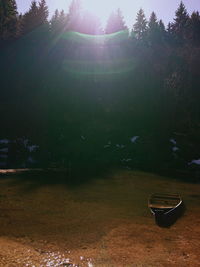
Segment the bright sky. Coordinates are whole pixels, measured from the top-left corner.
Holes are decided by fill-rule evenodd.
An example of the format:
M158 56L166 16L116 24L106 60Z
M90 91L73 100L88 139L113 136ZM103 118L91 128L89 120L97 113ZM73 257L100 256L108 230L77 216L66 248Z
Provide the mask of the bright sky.
M129 27L132 27L135 21L136 14L141 7L143 8L147 17L148 17L152 11L156 12L158 18L160 19L162 18L166 25L168 22L173 20L175 12L181 0L82 0L84 7L99 16L102 21L103 26L104 25L108 17L111 12L119 7L122 11L126 22ZM50 14L54 14L53 13L55 9L64 9L66 12L68 9L68 7L72 0L46 0L49 7ZM184 3L189 13L195 10L200 10L200 0L183 0ZM28 10L31 2L31 0L16 0L18 7L18 11L23 13Z

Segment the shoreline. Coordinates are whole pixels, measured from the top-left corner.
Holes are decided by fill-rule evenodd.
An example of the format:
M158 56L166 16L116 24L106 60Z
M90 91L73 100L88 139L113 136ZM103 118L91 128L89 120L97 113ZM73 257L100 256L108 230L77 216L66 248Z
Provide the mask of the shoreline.
M26 179L26 174L21 178L20 174L8 176L4 179L0 179L1 188L0 195L0 209L1 213L0 220L0 267L25 266L65 266L96 267L168 266L190 266L195 267L199 265L198 257L200 238L200 231L198 225L200 221L200 197L199 193L200 185L186 183L182 181L142 172L126 171L114 171L112 174L75 187L69 187L68 185L47 183L41 183L42 178L34 180ZM152 191L165 191L173 189L181 194L186 205L186 212L176 223L169 228L160 228L155 224L154 219L147 207L147 198ZM56 180L58 174L54 173Z

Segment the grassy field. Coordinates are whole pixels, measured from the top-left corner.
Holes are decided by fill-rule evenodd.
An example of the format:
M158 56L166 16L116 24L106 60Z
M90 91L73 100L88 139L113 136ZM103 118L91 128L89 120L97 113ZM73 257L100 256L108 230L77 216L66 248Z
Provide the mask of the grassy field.
M169 266L199 266L200 230L198 226L200 222L200 184L195 184L183 182L174 178L163 177L148 173L134 171L114 170L101 177L76 186L71 186L65 183L65 177L58 172L53 174L48 178L48 174L41 172L21 174L4 175L0 179L0 267L32 266L81 266L96 267ZM186 206L186 210L183 216L173 225L169 228L161 228L156 225L147 205L148 197L152 192L177 192L181 194Z

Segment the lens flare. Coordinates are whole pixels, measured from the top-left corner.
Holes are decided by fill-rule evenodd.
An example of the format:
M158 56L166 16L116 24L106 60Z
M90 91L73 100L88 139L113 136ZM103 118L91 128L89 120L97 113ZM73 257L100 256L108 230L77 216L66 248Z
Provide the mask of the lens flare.
M103 25L104 24L105 24L111 12L115 11L118 8L124 9L124 1L122 0L117 1L111 0L107 1L103 0L99 1L91 0L84 0L82 1L83 5L83 8L88 11L94 14L100 18Z
M71 54L70 58L66 58L63 62L63 66L64 70L68 73L75 74L83 76L94 76L94 77L102 75L107 76L114 74L120 74L129 73L135 66L135 59L128 57L126 50L121 48L121 47L126 45L128 38L128 31L121 31L121 32L105 35L94 36L75 32L68 32L63 34L62 38L67 42L69 46L73 46L74 48ZM78 49L75 49L77 45Z

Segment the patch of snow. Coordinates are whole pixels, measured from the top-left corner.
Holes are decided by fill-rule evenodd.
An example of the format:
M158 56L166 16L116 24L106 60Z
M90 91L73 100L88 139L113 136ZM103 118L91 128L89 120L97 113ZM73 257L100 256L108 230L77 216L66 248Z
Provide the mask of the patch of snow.
M3 154L5 155L0 155L0 158L5 159L9 158L8 157L8 155L7 155Z
M139 137L140 136L134 136L131 138L131 142L134 143L136 142Z
M18 138L13 142L19 145L24 145L24 147L27 147L29 142L29 140L24 137L20 138Z
M36 163L36 162L30 155L27 159L27 162L32 164Z
M7 153L8 153L8 148L2 148L4 149L0 149L0 152Z
M177 144L176 140L174 139L170 139L170 142L175 145Z
M24 139L23 142L24 146L27 147L29 142L29 140L28 139Z
M0 144L6 144L10 143L10 140L6 139L1 139L0 142Z
M179 150L179 148L175 146L175 147L172 148L173 152L175 152Z
M120 161L125 162L129 162L133 160L129 158L127 159L123 159Z
M121 144L122 145L118 144L116 144L116 148L117 147L122 149L126 146Z
M200 159L196 159L198 160L193 160L189 163L187 164L189 165L193 164L200 165Z
M27 150L31 153L31 152L35 152L39 147L38 145L29 145L31 146L27 146Z
M28 146L29 140L27 138L23 137L22 138L18 138L16 141L17 143L19 142L22 143L26 148Z
M109 148L111 146L109 145L104 145L104 148Z
M104 145L104 148L107 148L111 146L111 141L108 141L108 144Z

